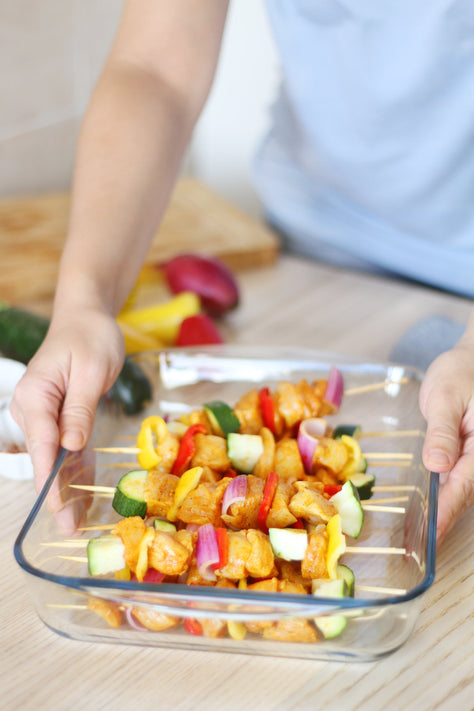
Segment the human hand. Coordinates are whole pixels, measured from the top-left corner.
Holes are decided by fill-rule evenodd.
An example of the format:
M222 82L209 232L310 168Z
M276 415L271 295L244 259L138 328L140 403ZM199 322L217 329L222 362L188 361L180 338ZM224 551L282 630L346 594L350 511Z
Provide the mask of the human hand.
M33 465L36 487L39 492L52 469L60 446L75 452L83 449L91 433L98 400L113 384L122 367L124 356L124 345L120 330L113 317L97 308L82 308L71 312L65 310L54 316L48 333L42 345L28 365L26 373L18 384L10 407L12 415L23 431Z
M440 474L440 490L438 507L437 542L439 546L449 531L466 510L474 503L474 346L464 336L454 348L440 355L431 365L427 371L420 392L420 408L427 422L427 430L423 450L423 462L427 469Z

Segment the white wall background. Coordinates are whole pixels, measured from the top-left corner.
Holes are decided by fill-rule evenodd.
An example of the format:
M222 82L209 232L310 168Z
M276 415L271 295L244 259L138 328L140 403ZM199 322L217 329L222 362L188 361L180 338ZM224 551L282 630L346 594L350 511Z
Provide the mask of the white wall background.
M69 188L79 127L93 86L102 66L120 17L123 0L0 0L0 197L61 190ZM248 212L258 213L259 207L250 179L250 163L255 147L267 124L268 108L274 95L277 81L277 63L265 12L264 0L232 0L217 75L208 103L195 131L185 169Z

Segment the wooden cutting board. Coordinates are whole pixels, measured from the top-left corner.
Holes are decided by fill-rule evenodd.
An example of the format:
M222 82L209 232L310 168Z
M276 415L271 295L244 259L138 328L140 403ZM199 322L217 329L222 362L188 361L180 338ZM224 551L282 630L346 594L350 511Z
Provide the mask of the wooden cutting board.
M229 266L235 270L268 264L276 259L278 252L278 240L275 234L263 223L247 215L195 180L183 177L178 183L167 211L150 249L146 264L158 264L178 253L193 251L220 257ZM12 304L29 306L37 301L47 303L54 295L59 260L66 234L70 199L66 192L0 201L0 248L2 268L0 274L0 298Z

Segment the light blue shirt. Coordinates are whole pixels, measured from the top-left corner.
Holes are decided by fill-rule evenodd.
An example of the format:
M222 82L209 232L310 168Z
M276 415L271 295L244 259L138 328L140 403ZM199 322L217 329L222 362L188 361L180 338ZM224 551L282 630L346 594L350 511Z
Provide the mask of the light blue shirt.
M345 264L385 270L474 298L474 2L470 0L266 0L281 60L282 81L280 94L272 110L272 126L255 160L255 182L270 220L288 236L288 244L293 251Z

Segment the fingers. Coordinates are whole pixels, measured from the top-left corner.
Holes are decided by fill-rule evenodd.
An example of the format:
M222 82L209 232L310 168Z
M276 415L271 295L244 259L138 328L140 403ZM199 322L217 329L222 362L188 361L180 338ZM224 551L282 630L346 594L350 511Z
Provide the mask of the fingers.
M460 426L464 413L464 406L461 402L457 402L455 395L450 396L442 389L438 389L431 392L426 407L427 430L423 448L423 462L427 469L444 475L453 468L459 455L460 445Z
M90 378L71 378L70 383L65 397L60 416L59 425L61 446L71 451L77 451L83 448L87 442L91 433L98 401L102 391L98 387L97 382Z
M470 506L474 504L474 454L470 453L461 457L456 465L440 488L438 508L437 535L437 542L439 546L455 523Z

